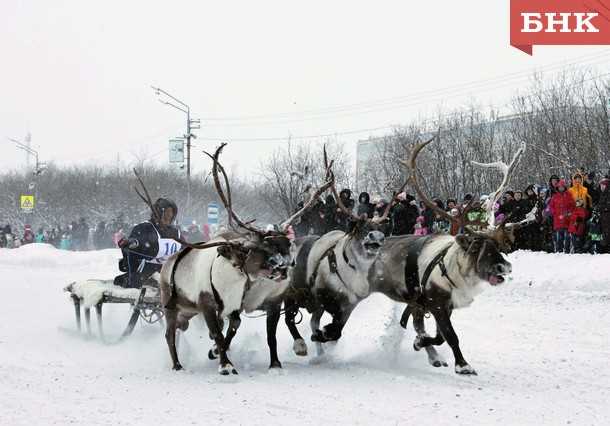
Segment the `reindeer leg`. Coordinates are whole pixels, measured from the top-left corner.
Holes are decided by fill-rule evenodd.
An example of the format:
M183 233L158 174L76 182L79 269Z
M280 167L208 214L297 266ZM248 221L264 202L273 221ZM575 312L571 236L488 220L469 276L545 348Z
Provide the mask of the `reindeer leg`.
M427 333L425 329L424 316L424 312L420 310L412 310L413 318L413 325L416 332L417 336L414 342L414 348L417 352L423 347L426 351L428 356L428 360L431 365L435 367L448 366L447 362L441 357L432 345L439 345L443 343L444 339L437 329L436 338L431 338Z
M213 360L217 359L219 355L219 350L215 342L212 347L208 352L208 359ZM219 314L218 313L217 318L217 319L219 326L221 330L224 330L224 321L223 317ZM209 334L210 340L214 340L214 338L211 333Z
M304 340L300 334L297 327L295 322L295 318L299 310L298 305L293 299L288 298L284 301L285 313L285 322L294 340L293 349L296 355L301 356L307 356L307 346Z
M213 296L207 293L201 293L199 300L199 306L202 312L210 333L210 335L214 340L218 349L220 361L219 372L222 375L237 374L237 370L232 365L226 353L227 351L226 341L222 333L222 329L217 316L217 306Z
M173 364L173 370L179 371L183 369L183 368L179 361L176 346L176 335L177 323L178 311L175 309L165 309L166 327L166 331L165 336L166 340L172 360Z
M324 342L323 334L321 330L319 329L320 325L320 321L324 311L323 307L319 307L312 313L310 321L310 325L312 332L311 340L316 342L316 351L318 356L323 355L324 351L322 346L322 342Z
M355 305L349 305L347 306L341 307L340 311L336 314L332 316L332 322L324 327L323 332L325 341L335 341L339 340L342 334L343 329L355 307Z
M227 352L230 348L231 343L237 332L240 326L241 322L239 311L235 311L230 314L229 319L229 326L225 340L226 348Z
M443 338L447 341L453 352L455 360L455 372L459 374L472 375L477 375L476 371L467 363L462 354L459 345L459 340L450 320L451 310L444 308L440 309L434 309L432 312L436 320L438 329Z
M279 360L277 352L277 344L276 333L281 311L281 302L279 303L271 303L268 305L267 312L266 328L267 334L267 341L270 352L270 368L282 368L281 362Z

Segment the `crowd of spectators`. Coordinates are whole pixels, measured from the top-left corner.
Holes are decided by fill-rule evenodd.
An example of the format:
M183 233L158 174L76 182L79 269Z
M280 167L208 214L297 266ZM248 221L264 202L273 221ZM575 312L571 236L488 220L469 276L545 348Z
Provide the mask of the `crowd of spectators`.
M29 224L25 225L22 230L14 230L10 223L0 227L0 248L16 248L26 244L35 243L44 243L52 245L58 249L80 251L95 249L99 250L118 247L117 242L130 233L131 229L135 224L126 219L122 214L117 217L109 221L102 220L93 226L83 217L64 226L47 227L41 226L35 232ZM207 241L210 237L210 231L208 225L201 227L194 221L189 226L181 227L181 235L189 242Z
M569 181L556 175L551 176L546 185L531 184L522 190L507 190L492 209L496 223L529 221L516 232L514 248L538 251L573 253L610 253L610 180L608 174L597 181L595 174L576 172ZM41 227L34 232L30 225L25 225L23 231L15 233L9 224L0 228L0 247L12 248L35 242L50 244L60 249L73 250L105 249L117 247L117 242L128 235L133 225L121 215L110 221L99 221L93 228L84 217L65 226ZM312 234L320 235L335 230L349 231L353 223L353 215L372 218L383 215L390 201L382 198L375 198L363 191L355 201L351 189L343 189L339 195L344 206L349 210L350 215L340 209L333 195L317 201L313 208L304 214L293 228L297 237ZM454 235L464 231L457 222L450 222L410 194L402 191L391 202L388 221L381 228L387 236L395 235L443 233ZM487 195L465 194L462 198L435 199L434 203L451 216L461 216L465 212L468 227L474 231L485 230L488 222L488 211L482 207L486 205ZM180 226L182 237L191 242L208 241L211 232L207 224L200 227L194 220L189 226ZM302 201L296 210L304 206Z
M547 185L531 184L523 190L507 190L492 209L496 223L528 221L523 227L516 231L514 249L524 249L536 251L575 253L595 253L610 252L610 195L608 174L597 181L594 173L585 174L577 171L571 178L569 184L565 179L555 175L551 176ZM432 233L447 233L454 235L463 231L458 222L450 222L410 194L402 191L392 202L388 222L382 230L387 236L412 234L425 235ZM324 201L319 200L312 209L305 213L294 229L297 236L312 234L320 235L335 230L348 231L354 219L340 208L332 195L328 195ZM467 226L474 231L484 230L487 226L489 212L484 209L488 196L484 194L477 197L473 194L465 194L461 199L453 198L445 200L435 199L434 203L450 215L459 216L466 212ZM353 214L370 218L383 215L390 200L373 198L366 192L360 193L356 201L350 189L343 189L339 195L344 206ZM297 209L303 207L301 202Z

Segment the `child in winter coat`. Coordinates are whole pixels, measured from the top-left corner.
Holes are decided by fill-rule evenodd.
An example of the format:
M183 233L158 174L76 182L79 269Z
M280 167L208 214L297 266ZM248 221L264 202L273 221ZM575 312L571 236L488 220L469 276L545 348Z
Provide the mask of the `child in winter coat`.
M570 253L581 253L585 231L585 224L588 213L584 206L585 206L585 202L582 198L578 198L575 202L575 207L569 218L569 224L568 229L571 249Z
M425 225L425 220L424 216L418 216L416 220L416 223L414 229L414 235L416 235L423 236L428 235L428 229Z
M595 210L594 211L591 217L587 222L588 233L587 238L587 243L586 251L592 254L596 254L600 253L601 244L602 238L602 233L601 226L599 218L599 212Z
M556 191L551 198L548 208L553 219L553 233L554 253L563 252L568 253L570 252L568 232L569 222L569 218L575 207L574 197L567 191L566 182L562 179L558 183L556 187Z
M71 238L69 234L65 233L64 233L61 238L60 242L59 249L66 250L70 250L71 248Z

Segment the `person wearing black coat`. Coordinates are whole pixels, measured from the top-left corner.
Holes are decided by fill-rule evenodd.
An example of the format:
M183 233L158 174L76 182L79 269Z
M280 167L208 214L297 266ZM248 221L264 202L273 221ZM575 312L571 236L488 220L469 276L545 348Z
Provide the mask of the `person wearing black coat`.
M606 253L610 253L610 179L605 178L600 181L600 194L597 206L597 210L600 216L600 222L602 234L602 251Z
M414 228L419 212L417 207L411 203L415 200L412 195L406 194L394 207L392 211L393 231L393 235L405 235L414 233Z
M505 218L504 220L510 222L514 221L512 216L515 212L516 206L516 202L514 198L514 191L506 191L505 196L506 201L502 204L498 210L498 214L503 214Z
M119 241L119 246L122 250L123 258L119 263L119 268L124 274L117 276L114 280L115 285L131 288L139 288L156 272L160 271L163 264L173 254L180 250L181 246L174 238L181 238L179 229L173 223L178 212L176 204L172 201L164 198L160 198L154 203L153 208L159 214L153 214L151 219L135 226L130 233L129 238Z
M337 220L338 228L339 229L345 232L349 232L351 228L352 223L351 216L345 213L337 206L337 212L336 216ZM350 212L353 211L355 204L354 200L351 197L351 190L346 188L341 190L339 194L340 199L343 204Z
M375 210L375 206L370 202L370 195L366 192L361 192L358 198L357 214L358 218L364 215L368 218L372 218Z
M337 204L335 198L329 194L325 200L325 204L323 210L323 214L324 232L322 233L327 233L338 229L337 216Z
M592 204L594 207L598 203L600 196L600 192L598 188L595 183L595 172L589 172L585 177L582 185L586 188L588 193L591 198Z

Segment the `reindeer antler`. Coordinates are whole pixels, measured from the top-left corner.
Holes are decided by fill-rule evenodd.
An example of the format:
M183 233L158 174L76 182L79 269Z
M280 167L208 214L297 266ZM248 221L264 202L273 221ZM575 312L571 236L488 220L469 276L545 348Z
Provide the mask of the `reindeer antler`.
M410 173L407 182L410 182L415 190L419 198L423 201L426 206L436 212L440 216L444 218L451 223L458 222L461 226L462 222L459 217L452 216L432 202L429 199L421 189L418 182L416 160L421 150L436 139L437 135L435 135L425 142L416 144L412 149L408 161L403 160L399 160L402 164L408 168Z
M332 167L334 163L333 159L329 164L326 148L324 144L323 151L324 165L325 169L326 183L324 184L315 191L307 202L302 208L290 217L280 225L280 229L282 232L286 232L287 228L297 219L303 215L309 208L311 208L320 195L334 185L334 181L335 179L334 174L332 171Z
M232 226L232 219L241 227L251 232L261 235L262 237L266 236L266 233L250 225L251 222L243 222L233 210L231 196L230 187L227 175L223 166L220 164L219 159L220 154L227 143L222 143L215 151L214 156L205 151L203 152L213 160L213 167L212 172L215 185L220 198L227 211L230 225ZM223 189L218 174L219 169L223 176L227 190L226 197Z
M148 205L152 212L152 214L157 223L160 224L161 222L161 215L159 211L155 207L151 197L141 177L137 170L133 167L133 171L141 186L144 193L144 196L135 185L134 189L139 197Z
M503 174L503 179L499 187L495 191L491 193L484 206L487 211L489 228L493 229L496 226L495 221L495 216L493 211L493 207L497 202L508 187L508 185L510 178L517 166L526 148L526 144L522 142L520 147L513 157L512 161L507 166L504 162L500 161L489 163L480 163L475 161L471 161L472 164L486 168L494 168L500 170Z

